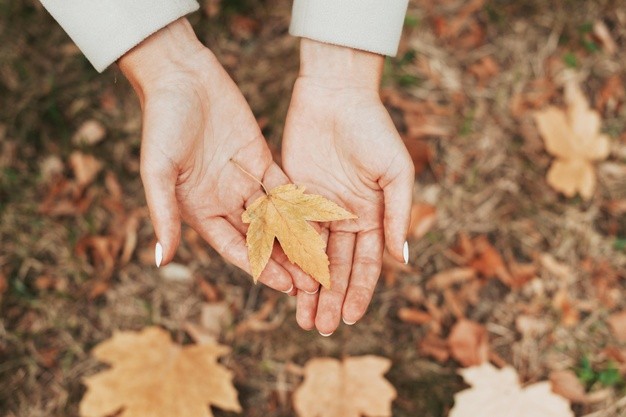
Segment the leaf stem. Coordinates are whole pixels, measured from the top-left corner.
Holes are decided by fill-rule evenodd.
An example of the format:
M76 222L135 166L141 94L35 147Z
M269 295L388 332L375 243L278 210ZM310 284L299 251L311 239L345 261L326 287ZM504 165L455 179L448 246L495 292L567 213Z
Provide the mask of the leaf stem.
M269 194L265 186L262 181L261 181L252 174L245 169L236 161L232 158L229 160L236 165L240 170L251 178L256 182L261 185L262 188L266 195L270 195Z

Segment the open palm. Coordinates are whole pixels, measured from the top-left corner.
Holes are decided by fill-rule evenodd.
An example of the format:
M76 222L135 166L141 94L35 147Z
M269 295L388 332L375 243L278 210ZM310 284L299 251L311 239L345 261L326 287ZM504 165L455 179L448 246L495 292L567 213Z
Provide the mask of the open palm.
M129 53L120 64L138 93L143 111L143 126L141 153L141 175L153 224L159 241L156 257L159 264L162 247L162 264L171 261L179 244L181 219L192 227L224 257L242 269L250 271L245 238L247 226L243 224L241 216L246 206L262 195L261 187L250 175L262 181L270 188L289 182L287 177L275 163L253 115L243 96L212 53L195 40L184 52L184 56L176 59L160 58L158 54L167 53L167 43L156 43L160 37L194 35L187 22L177 22L149 39L136 53ZM318 284L289 262L280 250L276 250L260 280L275 289L285 292L293 291L294 283L300 288L316 291ZM155 53L147 54L152 46L153 39L157 48ZM237 164L251 174L245 174Z
M360 319L367 308L380 273L385 242L390 253L399 260L403 260L404 242L408 226L414 171L410 157L378 95L377 90L354 88L330 88L310 78L300 77L296 83L286 123L283 141L283 163L285 171L293 182L306 186L309 192L320 194L340 204L357 215L358 219L331 223L327 226L328 238L327 252L330 260L331 288L314 295L299 292L297 320L304 329L316 327L323 334L333 333L342 318L349 325Z

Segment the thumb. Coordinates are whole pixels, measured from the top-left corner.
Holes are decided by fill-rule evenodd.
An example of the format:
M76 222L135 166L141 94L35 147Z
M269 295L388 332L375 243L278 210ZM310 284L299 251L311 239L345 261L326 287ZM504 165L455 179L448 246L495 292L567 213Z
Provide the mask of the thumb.
M152 223L158 240L155 249L155 262L157 267L167 264L172 260L180 241L181 225L180 215L175 192L175 188L178 174L176 169L168 160L161 163L156 163L147 156L142 158L140 171Z
M385 240L387 249L392 256L399 261L408 263L408 244L406 240L410 221L410 217L414 180L414 164L407 153L406 158L401 158L402 161L394 164L385 177L381 178L379 183L383 189L384 201L384 228Z

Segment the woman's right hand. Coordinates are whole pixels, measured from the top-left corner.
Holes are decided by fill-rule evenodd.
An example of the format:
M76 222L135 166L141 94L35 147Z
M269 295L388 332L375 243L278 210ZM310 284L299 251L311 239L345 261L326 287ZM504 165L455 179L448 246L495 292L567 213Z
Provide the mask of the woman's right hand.
M250 108L241 93L212 53L198 41L189 23L184 19L180 19L151 36L120 59L118 63L139 97L143 113L143 127L141 151L141 177L144 185L150 213L162 254L156 249L157 264L166 264L172 260L180 240L181 219L185 221L203 237L222 256L245 271L250 272L245 236L247 226L242 223L241 215L247 206L263 195L260 185L238 168L234 161L270 188L290 182L274 161ZM277 248L259 280L278 291L294 294L297 288L310 292L317 291L318 284L286 259L285 255Z

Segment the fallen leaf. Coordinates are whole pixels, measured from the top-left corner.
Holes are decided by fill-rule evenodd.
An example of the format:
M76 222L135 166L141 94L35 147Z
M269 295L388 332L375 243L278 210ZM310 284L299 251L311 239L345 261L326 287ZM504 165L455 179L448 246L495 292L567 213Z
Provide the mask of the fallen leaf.
M620 109L626 98L626 92L620 74L614 74L607 79L602 87L596 95L596 109L603 114L612 113L617 116Z
M405 308L398 309L398 318L402 321L406 323L415 324L419 325L426 324L432 321L432 316L427 312L413 308Z
M169 333L157 327L148 327L139 332L116 332L113 337L97 345L92 352L95 358L113 367L85 379L87 391L80 404L80 416L85 417L102 417L114 414L124 417L168 417L175 416L198 417L209 417L213 416L208 404L214 405L224 410L240 412L241 408L237 399L237 393L232 384L232 373L217 362L218 358L229 352L229 348L218 345L200 345L182 346L172 343Z
M549 379L552 386L552 391L557 394L573 402L580 403L584 403L588 401L585 388L574 372L570 370L563 370L559 371L555 371L550 373Z
M159 269L159 273L162 278L168 281L181 282L190 282L193 278L193 274L190 268L184 265L176 263L169 263Z
M600 133L601 122L600 115L589 107L588 102L578 84L570 77L565 87L565 100L567 107L565 111L552 106L535 113L535 119L540 133L544 140L547 152L556 157L547 174L548 184L569 198L579 194L586 200L590 199L594 192L596 181L596 174L592 162L606 159L610 152L610 144L608 135Z
M468 68L469 73L471 73L477 79L479 88L483 88L496 76L500 73L500 68L496 61L491 56L487 56L482 58Z
M476 278L476 272L475 268L463 267L453 268L437 273L430 279L426 285L427 289L443 290L452 286L466 282Z
M104 126L99 121L95 120L88 120L81 125L72 138L72 142L77 145L94 145L98 143L104 139L106 135L106 130Z
M8 280L7 280L5 275L1 272L0 273L0 296L6 292L8 288Z
M319 234L307 221L326 222L345 219L352 219L357 218L336 204L320 196L311 194L304 194L304 187L288 184L273 189L250 205L242 215L243 223L251 223L247 232L248 253L253 277L256 282L269 260L273 247L275 237L290 261L299 266L305 272L322 284L326 288L330 288L329 261L325 251L325 243Z
M560 289L554 296L552 301L554 308L561 312L561 321L564 326L568 327L572 327L576 325L580 322L580 313L573 302L565 289Z
M609 316L607 321L610 327L615 338L621 342L626 342L626 311L622 311L620 312L614 313Z
M204 4L203 10L208 17L212 18L217 16L221 11L221 1L223 0L207 0Z
M450 357L450 350L446 341L433 332L429 332L421 341L419 345L420 354L431 357L438 361L442 363L447 361Z
M548 331L550 327L548 321L543 319L534 317L529 315L522 315L517 315L515 322L516 328L521 334L523 338L535 339L539 337Z
M447 340L453 358L466 367L485 363L489 357L489 344L487 330L481 324L465 319L460 319L453 327Z
M430 147L426 141L417 138L413 138L403 137L404 142L407 149L408 150L414 165L415 175L417 176L424 171L426 167L430 165L432 158L432 151Z
M473 242L475 257L470 263L469 266L476 270L481 275L487 278L496 277L500 279L500 281L507 285L511 285L512 278L499 252L491 244L486 236L482 235L474 239Z
M599 20L593 24L593 34L595 38L597 38L604 48L609 55L614 55L617 51L617 46L611 35L609 30L604 22Z
M237 14L230 19L229 26L232 34L237 38L246 40L251 38L256 33L260 30L261 26L261 22L260 21L250 17Z
M459 370L459 372L467 383L473 386L454 395L455 403L448 417L475 417L479 416L500 417L574 417L568 401L552 392L550 382L544 381L521 388L517 373L512 367L506 367L499 369L488 363L482 365Z
M409 229L409 231L413 238L420 239L430 231L436 222L436 207L432 205L424 203L418 203L413 205L411 212L411 219Z
M233 315L229 304L224 301L213 303L203 303L201 310L201 316L200 323L203 328L217 339L224 329L232 325L233 321Z
M69 163L72 169L76 181L81 188L83 188L90 184L95 178L102 168L102 163L97 160L94 156L81 153L82 152L75 151L70 156Z
M389 370L391 363L390 359L374 356L366 356L347 358L342 361L331 358L315 358L306 363L304 370L305 378L303 383L294 393L294 407L299 417L388 417L392 416L391 403L396 397L396 389L382 376Z

